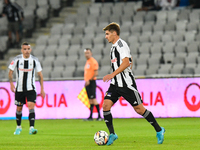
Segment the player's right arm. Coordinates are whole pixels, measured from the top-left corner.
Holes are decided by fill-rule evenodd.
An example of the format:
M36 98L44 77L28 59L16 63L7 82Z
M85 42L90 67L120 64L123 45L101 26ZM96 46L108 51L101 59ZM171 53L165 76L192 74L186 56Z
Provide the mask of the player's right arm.
M17 59L15 57L14 60L13 59L9 66L8 69L9 67L9 76L8 74L10 84L10 88L12 92L16 92L14 91L16 90L13 82L13 73L16 66Z
M9 70L9 76L10 88L12 92L15 92L15 87L13 81L13 71L11 70Z

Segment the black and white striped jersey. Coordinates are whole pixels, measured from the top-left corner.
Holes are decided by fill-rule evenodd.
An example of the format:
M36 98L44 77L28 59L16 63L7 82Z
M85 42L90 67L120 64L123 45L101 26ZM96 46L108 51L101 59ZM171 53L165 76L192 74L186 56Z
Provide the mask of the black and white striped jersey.
M125 41L120 38L116 43L112 45L111 52L110 51L111 61L111 67L113 71L113 72L118 69L122 62L122 58L123 60L126 56L127 57L129 58L129 62L132 63L132 61L129 47ZM111 84L116 85L119 87L130 87L132 90L132 85L135 85L134 77L131 68L131 66L130 66L125 69L125 70L118 74L111 80Z
M16 91L19 92L23 92L27 91L34 90L36 91L35 82L35 69L37 73L38 72L42 71L41 65L37 58L31 55L30 56L30 57L26 59L22 56L24 55L22 54L15 57L10 64L8 68L14 71L16 67L17 71L16 69Z

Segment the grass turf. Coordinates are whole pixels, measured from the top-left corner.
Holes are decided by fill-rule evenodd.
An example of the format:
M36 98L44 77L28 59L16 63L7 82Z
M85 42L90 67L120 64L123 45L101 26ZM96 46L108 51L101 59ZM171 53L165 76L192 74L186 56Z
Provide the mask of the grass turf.
M7 150L18 149L22 150L26 149L33 150L31 149L46 150L44 149L53 150L59 150L63 149L72 150L98 150L102 149L109 150L125 150L129 149L144 150L200 150L200 118L171 118L157 119L157 120L161 126L165 127L166 130L164 143L160 145L157 144L156 134L152 126L144 119L136 119L132 118L130 119L114 119L115 130L119 138L110 146L100 146L96 145L93 139L94 134L99 130L103 130L108 132L104 121L84 121L80 119L46 120L36 120L35 127L38 131L38 134L34 135L29 135L29 120L22 120L22 131L20 135L13 135L16 125L15 120L0 120L0 149Z

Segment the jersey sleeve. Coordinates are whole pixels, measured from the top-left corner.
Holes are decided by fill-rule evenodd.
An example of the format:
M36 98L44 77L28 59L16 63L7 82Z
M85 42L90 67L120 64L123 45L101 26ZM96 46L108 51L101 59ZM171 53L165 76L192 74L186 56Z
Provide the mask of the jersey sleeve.
M128 47L122 46L124 47L120 47L120 51L121 59L125 59L123 58L128 57L129 59L130 55L130 49Z
M93 69L96 70L98 70L99 66L97 61L95 60L93 65Z
M39 61L36 61L36 72L41 72L42 70L42 69L41 65Z
M18 59L13 59L10 64L8 68L13 71L14 71L15 68L17 63Z

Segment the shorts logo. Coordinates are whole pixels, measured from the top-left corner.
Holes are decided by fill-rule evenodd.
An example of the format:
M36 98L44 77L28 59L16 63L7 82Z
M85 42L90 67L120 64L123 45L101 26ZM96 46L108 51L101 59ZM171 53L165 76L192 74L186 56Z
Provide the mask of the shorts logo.
M137 104L136 100L133 104Z
M16 100L15 101L15 105L23 105L23 103L19 102Z
M106 92L106 96L111 97L111 94L113 93L110 93Z

